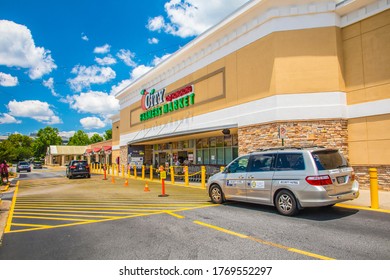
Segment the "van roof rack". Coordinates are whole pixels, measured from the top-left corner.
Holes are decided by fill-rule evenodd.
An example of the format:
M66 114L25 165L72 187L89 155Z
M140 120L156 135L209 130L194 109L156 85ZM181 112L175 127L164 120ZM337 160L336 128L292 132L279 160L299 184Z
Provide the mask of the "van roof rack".
M256 150L251 152L251 153L256 152L266 151L281 150L294 150L313 149L318 149L327 148L324 146L279 146L275 147L269 147L257 149Z

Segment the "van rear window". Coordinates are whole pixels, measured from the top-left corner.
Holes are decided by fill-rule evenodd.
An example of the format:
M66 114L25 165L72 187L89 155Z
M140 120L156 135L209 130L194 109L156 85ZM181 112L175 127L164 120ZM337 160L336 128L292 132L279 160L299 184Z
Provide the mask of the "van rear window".
M349 164L345 158L336 150L326 150L322 151L316 151L312 152L312 155L316 164L318 170L328 170L346 167L349 167Z

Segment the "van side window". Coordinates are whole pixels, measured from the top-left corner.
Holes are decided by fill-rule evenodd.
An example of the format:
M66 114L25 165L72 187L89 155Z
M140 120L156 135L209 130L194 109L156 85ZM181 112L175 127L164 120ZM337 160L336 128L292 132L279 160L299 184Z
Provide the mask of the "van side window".
M250 165L249 172L260 172L271 171L272 169L275 157L275 154L262 154L260 155L252 155Z
M303 154L299 153L279 153L276 162L276 170L281 171L282 171L305 170L305 166L303 156Z
M227 173L241 173L246 172L249 160L249 156L244 156L239 158L238 158L231 163L227 168Z

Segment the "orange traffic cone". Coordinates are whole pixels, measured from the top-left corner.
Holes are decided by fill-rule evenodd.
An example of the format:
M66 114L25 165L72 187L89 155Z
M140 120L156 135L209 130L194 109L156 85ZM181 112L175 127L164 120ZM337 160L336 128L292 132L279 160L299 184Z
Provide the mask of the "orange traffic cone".
M149 183L145 182L144 192L149 192L150 190L148 186L148 184Z
M112 178L111 183L115 183L115 179L113 175Z
M124 185L124 186L128 186L128 180L126 178Z

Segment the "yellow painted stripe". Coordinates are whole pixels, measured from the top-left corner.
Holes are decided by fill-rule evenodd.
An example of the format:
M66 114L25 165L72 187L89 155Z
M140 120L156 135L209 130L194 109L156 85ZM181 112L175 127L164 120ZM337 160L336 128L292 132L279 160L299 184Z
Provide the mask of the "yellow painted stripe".
M23 210L19 209L15 209L14 213L21 213L21 211L27 210L32 211L34 211L30 213L38 214L42 212L46 212L53 213L53 212L58 213L82 213L101 214L127 214L125 215L132 214L139 214L139 212L153 212L155 211L139 210L135 209L130 212L128 211L113 212L103 211L93 211L95 210L90 211L70 210L60 210L54 211L56 210L38 209L31 209L27 208Z
M52 220L63 221L96 221L94 220L83 219L67 218L52 218L48 217L32 216L14 215L14 218L32 219Z
M335 259L331 258L317 254L305 251L275 243L264 240L239 233L229 230L216 226L198 221L194 221L194 223L203 226L222 232L242 238L247 239L266 245L274 247L292 252L307 256L318 259L325 260L333 260Z
M237 233L223 228L209 224L198 221L194 221L194 223L199 225L203 226L219 231L232 235L237 236L241 238L248 238L248 236L243 234Z
M6 228L5 226L4 233L5 233L9 232L11 228L11 224L13 216L13 213L15 208L17 193L18 195L19 183L21 181L17 181L15 191L13 195L13 197L10 209L9 214L7 221Z
M49 213L44 213L26 212L14 212L18 215L24 215L47 216L51 216L70 217L81 217L100 218L112 218L117 216L113 216L95 215L89 215L71 214L67 214Z
M16 223L12 223L13 226L29 227L33 227L46 228L51 227L48 225L32 224Z
M177 218L181 219L186 218L184 216L174 213L170 211L165 211L165 213Z
M379 212L383 213L387 213L390 214L390 210L384 209L375 209L368 207L360 206L356 206L344 204L338 203L340 204L336 204L335 206L344 208L353 209L363 210Z
M30 231L43 230L55 228L69 227L72 226L83 225L87 224L104 222L108 221L112 221L117 220L126 219L144 216L148 216L157 214L161 214L165 212L160 212L158 213L140 214L136 215L126 216L109 219L100 220L92 221L79 222L75 223L66 224L51 226L47 228L39 228L29 229L13 230L7 233L29 232L27 231Z
M81 210L128 210L126 209L134 211L137 209L137 211L159 212L160 211L164 209L147 209L127 208L113 208L109 207L105 208L101 208L83 207L54 207L56 206L51 207L47 206L43 207L38 206L36 207L22 207L18 206L17 209L55 209L59 211L68 209Z

